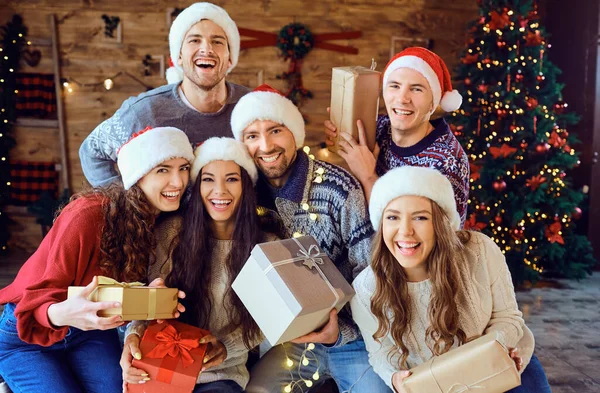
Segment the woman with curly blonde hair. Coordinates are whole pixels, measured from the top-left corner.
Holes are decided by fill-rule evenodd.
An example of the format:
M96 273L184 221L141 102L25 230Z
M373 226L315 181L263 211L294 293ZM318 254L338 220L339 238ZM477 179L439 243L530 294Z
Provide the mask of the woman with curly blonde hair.
M37 250L25 263L12 283L0 291L0 303L5 305L0 322L0 373L11 389L17 392L121 392L122 380L119 364L120 348L116 328L124 323L120 316L98 317L97 311L122 306L114 302L93 302L86 299L97 287L99 274L123 281L145 280L147 267L155 245L153 230L156 219L163 213L177 210L189 179L189 167L195 156L186 134L175 128L165 127L144 130L136 134L119 150L117 162L123 182L77 194L62 210ZM78 296L66 298L68 286L87 286Z
M379 179L374 186L369 208L370 217L374 227L378 229L373 242L371 265L356 278L353 284L357 294L351 303L353 316L362 332L373 368L386 383L397 392L403 393L402 381L410 375L410 369L486 333L498 332L522 375L522 384L511 393L551 392L543 368L533 353L533 336L525 325L517 305L511 276L502 253L493 240L478 232L462 231L451 184L447 178L434 169L404 166L390 171Z

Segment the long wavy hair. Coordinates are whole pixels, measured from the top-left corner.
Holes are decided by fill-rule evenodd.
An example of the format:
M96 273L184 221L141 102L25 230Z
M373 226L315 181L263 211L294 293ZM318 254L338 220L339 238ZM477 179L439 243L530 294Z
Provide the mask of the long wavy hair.
M447 216L437 203L432 201L432 219L435 236L435 243L426 261L426 265L432 285L432 292L428 308L428 319L430 324L426 331L426 343L436 357L450 350L456 339L460 345L467 341L466 335L459 325L458 303L463 295L461 290L459 269L458 265L464 261L462 254L465 244L471 239L468 231L454 231ZM399 355L398 367L406 369L409 351L402 339L409 333L412 319L412 313L406 273L385 244L383 237L383 220L374 238L372 252L372 266L376 279L376 289L371 301L371 310L378 322L378 328L372 337L379 341L390 333L396 345L388 354L389 358Z
M205 208L200 191L201 172L193 185L190 201L183 209L182 214L183 218L180 232L171 245L172 269L166 280L167 286L178 288L186 292L186 298L181 301L187 309L179 319L206 329L213 307L210 289L212 280L211 273L212 255L213 251L211 243L212 231L210 223L212 219ZM249 350L251 343L260 337L260 330L239 298L231 288L232 281L238 274L248 258L254 246L264 240L260 229L256 206L256 197L251 179L247 172L240 166L242 190L241 199L236 212L234 229L232 237L233 246L225 264L229 279L225 296L225 309L231 322L230 330L238 326L242 327L244 343Z
M81 198L99 198L103 200L104 219L101 230L100 252L99 265L103 274L120 281L146 281L148 262L153 257L156 243L154 235L155 211L140 187L133 185L129 190L125 190L121 182L114 182L107 186L90 189L79 193L71 197L71 201Z

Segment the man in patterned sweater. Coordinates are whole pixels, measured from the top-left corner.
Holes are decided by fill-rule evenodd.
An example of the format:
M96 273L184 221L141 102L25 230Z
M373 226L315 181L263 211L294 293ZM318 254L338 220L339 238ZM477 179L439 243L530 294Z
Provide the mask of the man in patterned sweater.
M373 153L367 148L363 125L359 120L359 142L355 141L351 136L345 133L340 134L345 139L340 142L340 155L345 159L354 175L360 180L368 200L373 185L377 179L391 169L405 165L435 168L445 175L452 184L462 226L466 218L470 174L467 155L443 118L430 120L431 116L439 105L443 111L450 112L459 108L462 99L456 90L452 90L450 76L447 67L440 57L424 48L407 48L392 58L386 67L383 78L383 96L388 114L378 117L376 135L377 147ZM328 138L327 143L332 146L337 131L333 123L326 120L325 125Z
M245 143L259 170L257 189L259 205L264 214L275 215L282 223L288 236L312 235L349 283L367 266L370 256L370 243L373 230L369 220L365 198L359 182L349 172L335 165L311 159L302 150L305 134L303 117L294 104L270 86L264 85L240 99L232 114L231 125L235 138ZM372 370L363 340L347 308L343 308L338 317L334 308L331 312L329 322L320 330L269 350L252 370L250 382L246 389L248 393L279 393L293 380L312 380L317 370L324 379L333 378L341 391L364 392L389 392L389 388ZM312 352L318 360L305 365L301 364L303 352L311 342L315 344ZM284 367L286 357L292 360L296 366L291 370Z

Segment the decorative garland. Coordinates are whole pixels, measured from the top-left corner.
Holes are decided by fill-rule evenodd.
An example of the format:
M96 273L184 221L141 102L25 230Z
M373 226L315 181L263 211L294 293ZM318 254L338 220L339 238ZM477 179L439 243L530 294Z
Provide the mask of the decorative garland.
M349 54L358 54L358 48L333 44L326 42L331 40L350 39L358 38L362 35L360 31L356 31L337 33L313 34L306 25L299 23L292 23L283 27L278 34L271 33L242 28L239 29L240 35L255 38L251 40L241 40L241 49L246 49L269 46L276 46L281 52L281 56L286 60L291 59L288 71L281 74L277 78L286 80L288 85L286 96L299 107L305 99L314 97L312 93L303 86L301 70L304 57L314 48L319 48Z
M8 157L10 149L14 147L15 141L13 134L13 126L16 120L16 96L18 92L16 88L16 75L20 68L20 58L25 47L30 44L26 39L28 29L23 23L23 18L16 13L8 23L0 28L2 36L0 46L0 252L6 251L9 237L8 225L9 221L7 216L4 212L4 207L8 204L10 197L10 166Z

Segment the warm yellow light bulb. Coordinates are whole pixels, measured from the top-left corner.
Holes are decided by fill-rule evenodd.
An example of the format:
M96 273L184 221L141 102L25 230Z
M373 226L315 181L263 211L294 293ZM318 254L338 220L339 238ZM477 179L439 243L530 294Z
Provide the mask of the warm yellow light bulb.
M290 393L292 389L290 384L289 383L286 387L285 385L284 392L286 393Z
M309 380L305 380L305 383L308 388L312 387L313 386L313 382Z
M315 347L314 343L309 343L307 347L308 350L314 350L315 348Z
M294 363L293 362L291 359L287 358L286 363L286 364L288 367L292 367Z
M308 358L304 357L302 360L302 365L307 366L309 365L309 361Z
M310 147L308 146L304 146L303 149L304 152L308 154L310 151Z
M320 377L318 371L317 371L313 374L312 378L315 380L318 380Z

